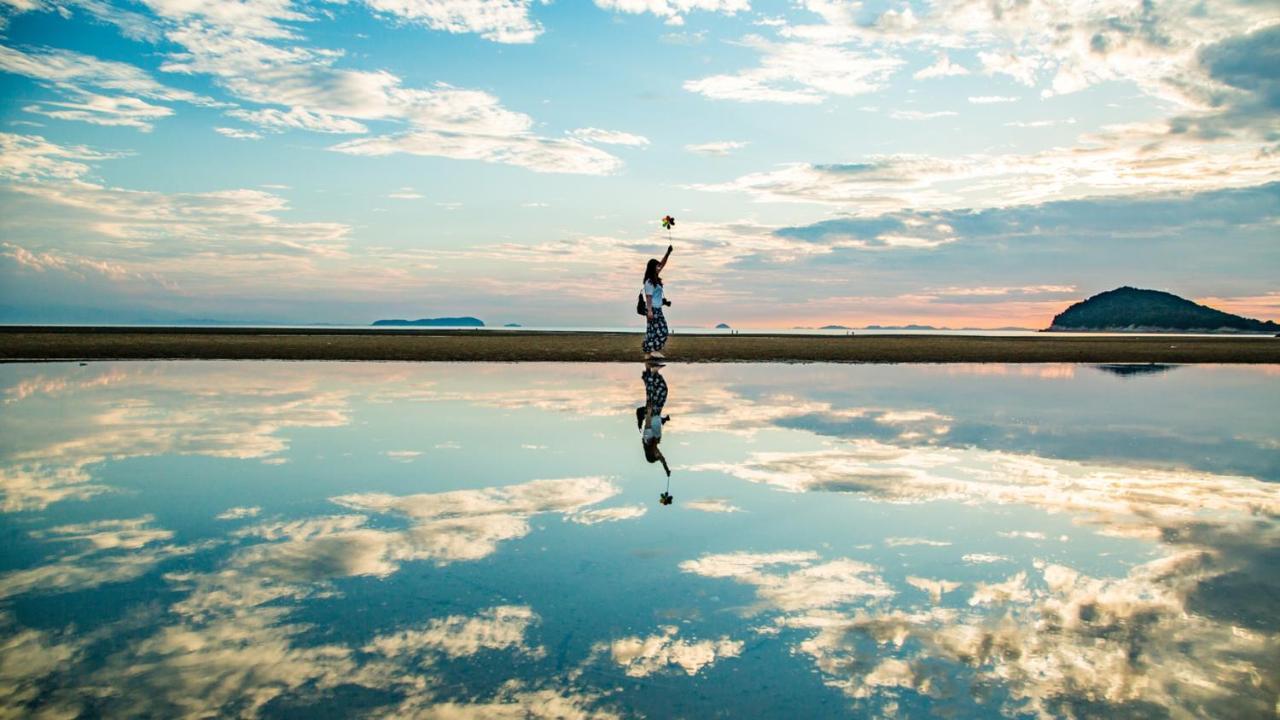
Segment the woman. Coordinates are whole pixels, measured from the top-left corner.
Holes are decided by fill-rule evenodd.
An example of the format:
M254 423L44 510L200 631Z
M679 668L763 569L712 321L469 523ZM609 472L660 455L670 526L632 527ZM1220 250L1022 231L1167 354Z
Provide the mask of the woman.
M659 274L665 266L674 248L670 244L662 260L650 259L646 266L643 289L647 319L645 336L642 345L646 360L653 359L661 359L665 357L661 351L665 345L668 335L668 328L663 312L663 307L672 304L664 298L663 282Z

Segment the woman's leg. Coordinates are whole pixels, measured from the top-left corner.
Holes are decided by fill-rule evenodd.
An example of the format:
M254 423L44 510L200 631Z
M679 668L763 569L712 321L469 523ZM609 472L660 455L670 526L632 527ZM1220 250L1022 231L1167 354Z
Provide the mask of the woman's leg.
M659 310L655 310L654 329L654 341L649 352L658 351L663 349L668 338L669 332L666 320L664 314Z
M656 323L657 313L655 313L655 319L647 319L645 336L642 342L642 349L646 356L659 346L656 345Z

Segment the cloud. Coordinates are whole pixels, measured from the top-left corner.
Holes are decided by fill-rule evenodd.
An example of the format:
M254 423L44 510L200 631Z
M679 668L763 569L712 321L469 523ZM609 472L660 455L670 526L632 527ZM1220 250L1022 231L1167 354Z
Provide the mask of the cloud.
M638 135L624 132L605 130L597 128L583 128L569 131L569 136L576 140L588 143L599 144L609 144L629 146L647 146L650 141L645 137Z
M620 638L597 646L595 652L608 654L613 662L620 666L628 677L644 677L665 672L674 665L690 677L719 660L740 656L744 646L744 642L732 640L726 636L715 640L688 641L677 637L679 630L676 626L664 626L661 633L644 637L632 636Z
M919 80L941 77L948 77L968 75L969 71L961 65L952 62L946 53L942 53L938 55L935 63L914 73L913 78Z
M749 0L595 0L595 4L602 9L629 14L637 14L650 13L666 20L669 25L684 25L684 15L697 11L720 13L731 15L750 10Z
M747 146L750 143L737 141L718 141L698 144L691 144L683 146L685 150L696 154L711 156L726 156Z
M368 128L360 122L326 113L309 111L300 107L293 107L286 111L274 108L265 108L253 111L240 109L227 111L227 115L259 126L265 129L278 132L293 129L335 134L364 134L368 132Z
M904 209L983 208L1092 197L1197 191L1262 184L1280 177L1280 165L1271 157L1257 153L1255 148L1233 144L1206 146L1181 140L1158 127L1126 126L1083 137L1080 145L1025 154L938 156L906 155L870 156L864 162L820 165L788 164L773 170L748 174L726 183L690 185L704 191L746 193L758 201L826 203L867 215Z
M972 104L1000 104L1017 102L1020 98L1008 96L999 96L989 95L987 96L968 96L968 102Z
M622 167L619 159L580 140L547 138L531 133L533 122L529 116L502 108L495 97L482 92L440 86L435 90L410 94L414 102L404 111L414 128L406 132L352 140L333 146L331 150L352 155L382 156L400 153L481 161L521 166L536 172L608 175Z
M511 44L525 44L534 42L544 31L542 25L529 16L533 0L365 0L366 4L375 11L420 24L432 29L455 33L473 33L493 42Z
M889 113L889 116L894 119L907 120L923 120L955 116L959 113L952 111L938 111L930 112L911 110L894 110Z
M800 42L774 42L753 34L743 39L740 44L761 54L760 66L732 74L722 74L686 81L683 88L712 99L748 102L768 102L794 104L818 104L831 95L852 96L873 92L884 87L890 74L903 63L898 59L826 45Z
M260 140L264 137L260 133L243 129L224 127L215 127L214 131L224 136L235 139L254 140Z
M182 102L207 106L218 105L212 99L183 90L174 89L157 82L149 74L130 64L106 60L65 49L45 48L29 52L0 45L0 71L26 76L44 84L65 100L42 101L23 107L25 111L61 120L84 122L97 125L131 127L149 133L155 121L173 115L171 107L145 101ZM90 88L111 91L111 95L94 92Z
M261 512L261 508L256 506L237 506L229 509L215 516L215 519L224 520L232 520L250 518L258 516Z

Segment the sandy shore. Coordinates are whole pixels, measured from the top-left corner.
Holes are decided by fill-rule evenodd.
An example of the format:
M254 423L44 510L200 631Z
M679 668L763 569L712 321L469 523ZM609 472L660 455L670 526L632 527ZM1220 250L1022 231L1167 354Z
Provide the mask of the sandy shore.
M367 330L216 328L30 328L0 327L0 361L143 359L252 359L301 360L634 362L641 359L639 334L476 330ZM888 335L834 336L794 335L673 335L666 348L669 362L1075 362L1100 363L1280 363L1280 337L1088 337L1053 334L1031 337Z

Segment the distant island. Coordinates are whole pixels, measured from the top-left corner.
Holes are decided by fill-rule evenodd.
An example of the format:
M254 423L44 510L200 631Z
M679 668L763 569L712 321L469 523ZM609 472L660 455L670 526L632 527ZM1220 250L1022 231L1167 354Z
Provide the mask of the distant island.
M1247 318L1214 309L1163 291L1140 289L1126 286L1099 294L1072 305L1054 318L1048 332L1275 332L1280 330L1280 324Z
M825 325L818 328L820 330L849 330L853 328L841 325Z
M423 318L415 320L391 319L376 320L372 325L382 327L484 327L485 323L480 319L468 316L462 317Z
M728 323L723 323L716 324L715 329L731 329L730 325L726 324Z
M891 326L873 325L869 325L864 329L871 330L939 330L948 328L940 328L929 325L907 324L909 325Z
M507 323L502 326L508 328L519 328L523 327L521 324L517 323Z

